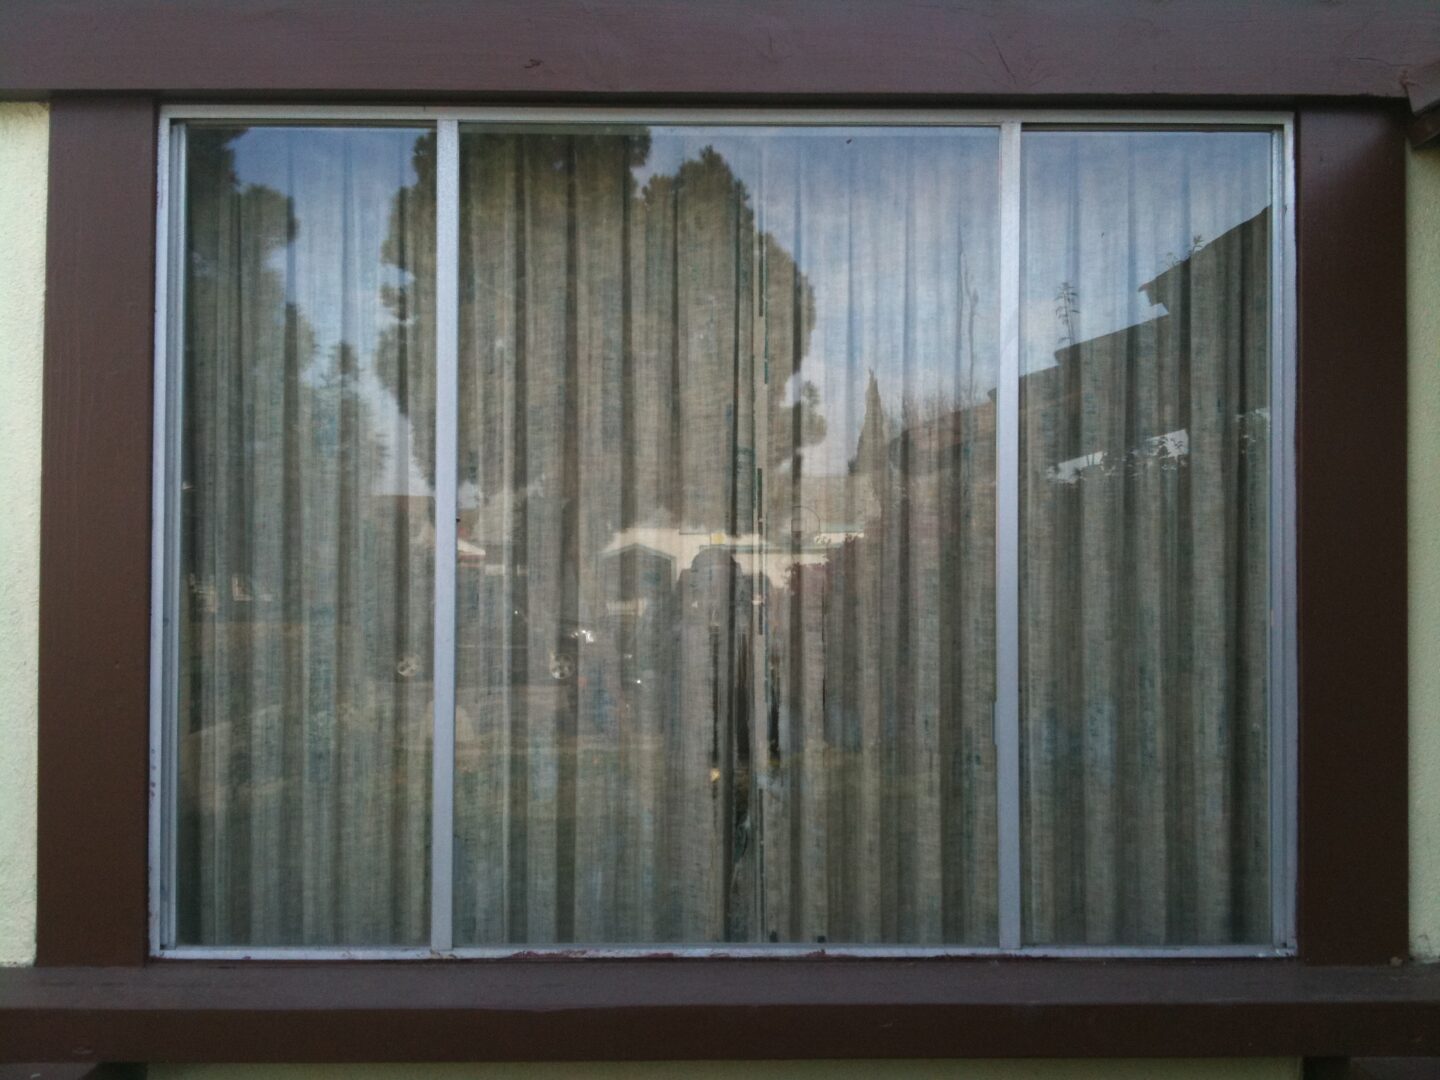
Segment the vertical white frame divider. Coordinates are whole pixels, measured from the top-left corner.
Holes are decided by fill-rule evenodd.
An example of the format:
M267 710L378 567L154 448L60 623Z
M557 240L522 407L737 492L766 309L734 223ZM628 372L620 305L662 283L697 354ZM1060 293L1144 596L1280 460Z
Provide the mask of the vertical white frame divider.
M1270 637L1268 670L1270 861L1272 940L1292 949L1296 943L1295 912L1298 876L1294 810L1298 805L1298 678L1294 615L1298 611L1296 572L1296 502L1294 456L1295 439L1296 329L1294 139L1293 123L1287 118L1272 135L1271 247L1271 340L1269 541Z
M1019 673L1019 426L1021 238L1021 123L1012 121L1001 124L999 171L1000 203L1000 283L1001 329L995 429L996 451L996 537L995 570L996 682L994 712L994 737L996 753L998 893L998 946L1003 950L1018 950L1022 944L1021 841L1021 787Z
M439 119L436 134L436 310L435 567L433 658L434 697L431 867L430 945L435 952L449 952L453 947L456 563L457 540L458 316L459 195L458 120Z
M156 463L152 484L152 550L161 555L152 562L151 586L150 691L152 704L150 750L151 765L149 914L151 942L173 945L176 936L176 848L178 808L178 747L168 734L177 724L178 684L172 673L178 672L179 550L179 475L183 363L155 365L153 458ZM184 301L182 280L185 206L186 128L163 119L157 141L157 206L155 340L156 356L183 355Z

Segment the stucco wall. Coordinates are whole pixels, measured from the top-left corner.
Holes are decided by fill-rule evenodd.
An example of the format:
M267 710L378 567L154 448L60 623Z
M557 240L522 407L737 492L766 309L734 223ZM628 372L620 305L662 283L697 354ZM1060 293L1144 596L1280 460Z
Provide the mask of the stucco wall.
M0 490L5 496L5 512L0 515L0 963L30 963L34 947L36 681L43 274L47 114L42 106L0 104L0 436ZM1412 869L1412 946L1417 955L1440 960L1440 663L1440 478L1432 465L1440 460L1440 152L1410 156L1411 509ZM562 1066L310 1067L157 1066L151 1074L164 1080L330 1080L397 1080L404 1076L438 1080L553 1080L571 1076L728 1079L890 1077L912 1080L1209 1080L1293 1080L1299 1064L1288 1060L1217 1061L745 1063Z
M37 671L41 372L48 112L42 105L0 105L0 489L5 503L0 516L0 964L23 964L33 961L35 906L36 675Z

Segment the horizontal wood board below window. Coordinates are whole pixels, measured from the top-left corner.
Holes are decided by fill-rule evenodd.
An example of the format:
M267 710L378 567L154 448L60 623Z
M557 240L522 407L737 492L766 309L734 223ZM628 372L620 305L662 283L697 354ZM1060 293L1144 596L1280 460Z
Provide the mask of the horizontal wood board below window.
M0 1057L59 1060L235 1061L608 1060L735 1058L1046 1056L1347 1056L1440 1054L1440 967L1318 968L1297 963L1032 961L1008 963L964 961L672 961L300 965L161 963L138 969L13 969L0 972Z

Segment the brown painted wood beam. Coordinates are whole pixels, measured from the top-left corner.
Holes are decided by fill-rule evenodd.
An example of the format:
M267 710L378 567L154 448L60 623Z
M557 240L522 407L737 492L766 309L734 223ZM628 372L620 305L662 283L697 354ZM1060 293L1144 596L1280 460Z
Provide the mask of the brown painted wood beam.
M1409 136L1412 146L1418 149L1440 143L1440 58L1411 71L1405 80L1406 90L1414 117L1409 127Z
M1299 700L1299 874L1297 912L1300 954L1309 963L1384 963L1408 954L1408 822L1406 777L1408 740L1406 463L1405 170L1403 114L1397 110L1318 108L1300 110L1297 120L1298 399L1296 424ZM1362 646L1366 661L1353 663Z
M1440 1056L1426 1057L1394 1057L1358 1058L1350 1061L1351 1080L1440 1080Z
M134 1064L78 1063L36 1063L0 1064L0 1080L144 1080L146 1073L145 1066Z
M1305 1060L1302 1080L1440 1080L1440 1056L1420 1057L1322 1058Z
M115 91L194 96L221 95L418 97L475 96L532 100L633 95L667 98L722 94L753 101L845 94L860 101L1206 97L1241 100L1317 97L1405 98L1409 73L1440 56L1440 6L1429 0L1199 0L1176 5L1137 0L787 0L760 5L744 0L416 0L127 0L9 0L0 7L0 96L45 97L53 93Z
M1407 128L1411 146L1416 149L1424 149L1440 145L1440 106L1415 117Z
M40 587L37 959L38 963L141 963L147 950L147 857L150 461L156 122L152 102L113 98L57 101L51 111L46 293Z
M174 962L127 969L13 969L0 971L0 1057L106 1060L277 1062L331 1061L612 1060L722 1058L1078 1056L1276 1056L1340 1057L1440 1054L1440 965L1387 968L1320 968L1299 963L1034 961L713 960L373 963L305 965Z

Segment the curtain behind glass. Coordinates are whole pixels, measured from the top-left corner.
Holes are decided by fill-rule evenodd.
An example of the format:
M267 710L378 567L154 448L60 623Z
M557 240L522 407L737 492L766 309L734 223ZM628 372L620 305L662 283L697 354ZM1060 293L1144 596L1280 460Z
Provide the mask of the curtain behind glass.
M1027 132L1023 139L1023 294L1021 551L1024 929L1026 943L1221 943L1270 941L1267 670L1268 662L1270 185L1272 137L1260 132Z
M179 944L415 944L427 939L432 684L434 297L434 136L417 130L190 126L188 131L184 318L179 715L178 938Z
M460 506L456 803L456 942L994 942L996 931L995 794L990 705L994 695L994 416L997 325L997 135L992 131L641 129L596 134L465 130L461 142Z

